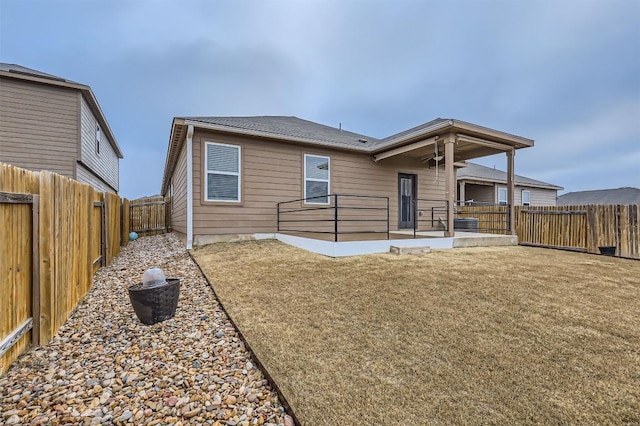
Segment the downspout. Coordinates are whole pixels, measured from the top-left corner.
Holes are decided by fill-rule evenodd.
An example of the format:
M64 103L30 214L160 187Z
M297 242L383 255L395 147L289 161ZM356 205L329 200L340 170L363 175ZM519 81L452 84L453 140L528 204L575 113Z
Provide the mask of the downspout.
M186 215L187 223L187 241L186 248L189 250L193 248L193 140L194 126L189 124L186 137L187 151L186 155L187 167L186 166L187 196Z

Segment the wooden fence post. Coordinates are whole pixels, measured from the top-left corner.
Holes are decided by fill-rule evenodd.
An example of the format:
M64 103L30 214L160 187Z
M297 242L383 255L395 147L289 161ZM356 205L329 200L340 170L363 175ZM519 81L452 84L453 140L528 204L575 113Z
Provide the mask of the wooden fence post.
M33 346L40 344L40 317L41 319L40 308L40 253L39 241L40 217L40 195L33 195L32 214L32 289L32 316L33 320L32 341Z
M39 177L40 199L39 253L40 255L40 323L40 333L39 340L41 344L49 341L51 336L53 296L52 292L53 274L53 242L55 238L53 225L53 213L54 207L52 174L47 171L41 171Z

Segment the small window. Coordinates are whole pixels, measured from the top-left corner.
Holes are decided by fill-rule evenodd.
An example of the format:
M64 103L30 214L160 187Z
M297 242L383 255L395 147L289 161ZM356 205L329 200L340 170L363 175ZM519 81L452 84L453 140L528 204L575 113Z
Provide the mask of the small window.
M230 202L239 202L241 198L241 182L240 178L241 166L241 152L239 146L208 142L206 144L205 166L206 174L205 197L205 201Z
M311 204L329 204L330 178L330 157L312 155L304 154L304 194L305 202Z
M507 204L507 189L505 188L498 188L498 204Z
M101 133L99 124L96 124L96 134L95 138L96 144L96 153L99 154L100 152Z
M529 206L530 204L530 191L528 190L522 190L522 205L525 206Z

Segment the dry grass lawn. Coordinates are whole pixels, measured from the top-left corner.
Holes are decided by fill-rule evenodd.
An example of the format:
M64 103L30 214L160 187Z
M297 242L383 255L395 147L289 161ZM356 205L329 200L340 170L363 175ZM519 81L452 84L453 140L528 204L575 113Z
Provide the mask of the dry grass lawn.
M273 241L214 244L192 252L223 303L258 356L284 392L303 425L540 424L640 424L640 261L523 247L502 247L445 250L417 256L373 255L336 259L313 254Z

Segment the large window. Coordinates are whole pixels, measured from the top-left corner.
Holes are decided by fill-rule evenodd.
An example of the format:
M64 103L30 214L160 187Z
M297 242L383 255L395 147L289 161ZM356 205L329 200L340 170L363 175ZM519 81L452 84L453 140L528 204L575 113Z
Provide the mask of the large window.
M312 204L329 204L330 178L330 157L312 155L304 154L304 198L308 200L304 202ZM315 196L316 198L308 199Z
M206 173L205 196L205 201L232 202L239 202L241 198L241 151L239 146L210 142L206 142L205 169Z
M528 190L522 190L522 205L525 206L529 206L530 204L530 191Z
M498 190L498 204L507 204L507 188L499 187Z

